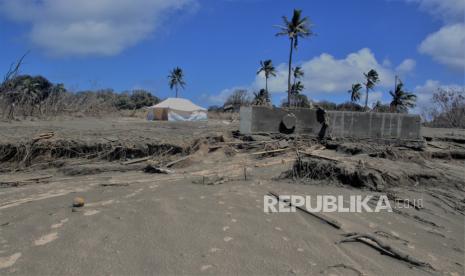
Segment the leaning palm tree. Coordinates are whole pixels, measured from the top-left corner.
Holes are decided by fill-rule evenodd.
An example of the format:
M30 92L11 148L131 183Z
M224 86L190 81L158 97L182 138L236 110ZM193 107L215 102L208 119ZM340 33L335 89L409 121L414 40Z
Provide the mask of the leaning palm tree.
M265 90L267 94L268 92L268 80L270 76L276 76L276 70L272 63L272 60L266 60L264 61L260 61L260 64L261 66L257 72L257 74L261 74L259 73L264 72L265 78Z
M275 35L280 36L288 36L290 43L290 48L288 70L288 103L290 100L291 88L291 78L292 60L293 50L297 49L298 43L298 38L304 38L313 35L311 28L310 20L306 17L302 17L302 11L300 10L294 9L292 19L290 20L285 16L281 17L283 18L284 26L277 26L282 30Z
M360 100L361 96L361 94L360 90L362 89L362 85L359 83L355 83L357 84L352 84L352 88L347 92L351 95L351 102L355 103Z
M184 74L182 69L178 67L176 67L171 71L169 77L168 75L170 89L171 89L175 88L176 94L176 99L178 96L178 92L180 86L183 90L186 84L184 80Z
M371 69L368 73L364 73L365 79L366 79L366 83L364 84L366 88L365 108L365 111L367 111L368 107L368 95L370 90L372 90L379 81L379 77L377 71L376 71L373 69Z
M415 104L417 96L414 94L403 90L403 85L402 81L399 80L399 81L396 86L396 88L394 92L391 91L389 92L392 97L392 100L390 104L391 111L394 112L403 113L408 111L408 108L412 108L415 107Z

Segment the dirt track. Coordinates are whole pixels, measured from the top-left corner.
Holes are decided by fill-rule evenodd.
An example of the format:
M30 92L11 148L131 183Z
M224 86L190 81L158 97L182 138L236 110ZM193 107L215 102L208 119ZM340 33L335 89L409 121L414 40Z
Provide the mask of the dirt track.
M222 143L211 143L207 141L192 152L188 161L175 165L173 175L149 174L140 171L145 164L133 164L125 171L120 159L112 162L96 159L63 159L60 166L34 165L45 161L38 158L35 163L12 174L13 163L2 164L7 171L0 175L0 181L26 180L39 175L52 177L12 187L0 188L0 275L103 275L189 274L280 275L286 274L387 275L464 274L464 216L462 208L465 203L463 176L465 165L464 160L451 158L425 158L420 162L402 158L401 152L408 152L418 160L421 156L406 149L393 149L397 158L371 156L366 153L349 154L345 151L318 149L318 156L333 159L361 160L379 169L396 165L403 167L413 164L420 170L439 172L436 181L442 186L433 185L426 179L418 179L381 191L358 189L332 181L306 179L301 181L279 178L280 174L292 168L296 155L290 151L257 159L252 150L235 149L232 155ZM230 132L237 128L237 123L214 121L194 125L144 122L133 119L91 121L83 120L2 124L1 142L26 141L39 133L54 131L57 139L79 139L88 141L105 140L148 141L191 147L201 137L223 136L226 142L236 141ZM342 224L342 229L336 229L303 212L272 214L263 213L263 196L271 191L284 195L380 195L390 191L403 198L423 199L424 209L399 208L393 213L331 213L326 215ZM435 269L419 268L385 254L366 244L358 242L336 244L349 232L370 233L399 250L431 265ZM453 144L435 137L424 156L433 151L458 150L461 144ZM74 213L70 205L76 195L86 199L86 205ZM224 179L214 185L203 185L218 178ZM412 170L404 168L406 175ZM180 153L171 157L177 159Z

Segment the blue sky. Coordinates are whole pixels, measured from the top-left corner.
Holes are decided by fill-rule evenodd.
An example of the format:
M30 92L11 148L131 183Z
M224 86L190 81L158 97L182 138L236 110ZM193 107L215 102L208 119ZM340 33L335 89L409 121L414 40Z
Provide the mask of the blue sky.
M342 102L348 100L347 91L352 83L361 81L363 71L373 68L380 72L381 82L372 95L372 100L389 101L388 92L394 85L394 75L400 75L408 90L419 94L419 104L426 104L432 93L439 87L464 87L465 45L464 0L294 0L124 0L116 2L109 0L0 0L0 70L6 71L9 65L26 51L31 50L21 73L44 76L54 82L63 83L68 89L75 90L110 88L120 91L144 88L163 98L175 95L169 89L167 81L169 70L178 65L185 70L187 86L181 95L205 106L220 104L236 88L258 89L264 85L263 77L255 75L261 59L272 59L279 72L278 77L269 81L274 102L280 102L286 88L285 64L288 58L289 44L287 38L274 36L277 30L273 26L281 23L281 15L291 16L293 8L299 8L311 19L316 36L301 41L294 58L296 64L302 65L306 74L303 81L306 87L305 93L312 99Z

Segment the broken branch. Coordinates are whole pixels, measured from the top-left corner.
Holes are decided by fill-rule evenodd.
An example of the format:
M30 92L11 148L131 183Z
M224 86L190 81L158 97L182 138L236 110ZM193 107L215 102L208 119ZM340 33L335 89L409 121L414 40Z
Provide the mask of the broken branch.
M395 258L406 262L410 264L418 267L427 268L434 270L431 264L419 260L400 251L385 243L379 239L369 234L359 233L349 233L343 235L347 237L336 243L355 242L361 242L366 244L374 248L384 254L387 254ZM369 241L374 243L367 242Z

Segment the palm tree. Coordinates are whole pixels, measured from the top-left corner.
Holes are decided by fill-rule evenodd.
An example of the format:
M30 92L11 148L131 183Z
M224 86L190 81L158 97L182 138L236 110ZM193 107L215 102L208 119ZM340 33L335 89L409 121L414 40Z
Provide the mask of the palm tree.
M379 81L379 77L377 72L373 69L371 69L368 73L364 73L365 79L366 79L366 83L364 84L366 88L365 108L365 112L368 108L368 98L369 90L372 90Z
M301 93L304 89L304 85L300 82L302 81L298 81L292 85L291 88L291 93L292 105L290 101L289 103L289 107L294 106L295 106L295 104L296 100Z
M394 92L391 91L389 92L392 97L392 100L390 104L391 111L402 113L408 111L408 108L412 108L415 107L415 104L417 96L414 94L403 90L403 85L402 81L399 80L399 81L396 86L396 88Z
M178 90L180 86L183 90L186 84L184 80L184 74L182 69L178 67L176 67L171 71L169 77L168 75L169 80L169 84L170 88L171 89L175 88L176 92L176 99L178 96Z
M257 74L259 74L262 72L264 72L265 78L265 82L266 82L265 86L265 90L268 94L268 78L271 76L276 76L276 72L275 68L272 63L272 60L267 60L263 61L260 61L261 68L257 71Z
M257 93L254 93L254 97L253 104L256 105L265 106L269 106L270 104L270 100L268 92L264 89L259 89L261 90Z
M292 85L291 90L291 94L299 94L303 91L304 87L304 86L301 81L298 81Z
M355 103L360 100L361 96L361 94L360 90L362 89L362 85L359 83L355 83L357 84L352 84L352 88L347 92L351 95L351 102Z
M301 67L299 66L296 67L292 69L294 80L293 84L295 84L297 80L302 78L304 75L304 73Z
M290 100L291 88L291 75L292 61L293 49L297 49L298 43L298 38L304 38L313 35L311 28L310 21L307 17L302 17L302 11L294 8L292 20L290 22L286 16L282 17L285 26L277 26L282 30L275 35L280 36L288 36L290 43L290 48L288 70L288 103Z

